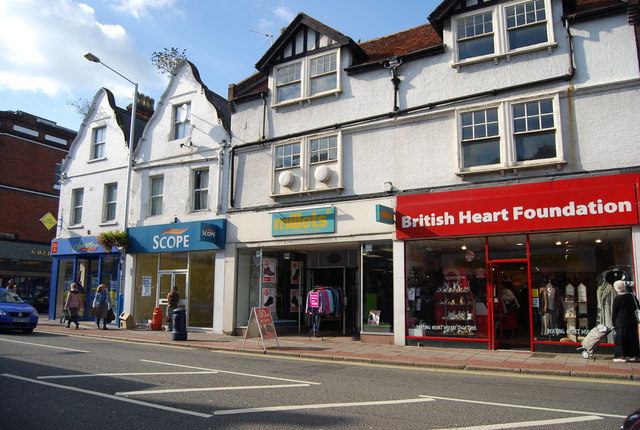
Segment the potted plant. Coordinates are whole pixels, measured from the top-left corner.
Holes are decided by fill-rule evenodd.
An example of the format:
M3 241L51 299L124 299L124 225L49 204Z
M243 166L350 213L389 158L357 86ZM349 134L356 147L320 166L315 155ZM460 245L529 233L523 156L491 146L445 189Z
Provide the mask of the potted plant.
M111 230L100 233L97 237L98 242L105 250L110 252L114 246L115 247L124 250L128 245L128 235L126 231Z

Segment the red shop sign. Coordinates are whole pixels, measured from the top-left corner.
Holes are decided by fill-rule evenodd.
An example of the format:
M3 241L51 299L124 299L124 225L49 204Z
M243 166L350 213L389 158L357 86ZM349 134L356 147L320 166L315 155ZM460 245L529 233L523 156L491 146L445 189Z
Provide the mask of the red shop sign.
M536 183L414 195L398 196L396 212L396 231L398 239L409 238L486 234L545 230L631 225L639 224L636 189L640 176L634 173L599 177L549 181Z

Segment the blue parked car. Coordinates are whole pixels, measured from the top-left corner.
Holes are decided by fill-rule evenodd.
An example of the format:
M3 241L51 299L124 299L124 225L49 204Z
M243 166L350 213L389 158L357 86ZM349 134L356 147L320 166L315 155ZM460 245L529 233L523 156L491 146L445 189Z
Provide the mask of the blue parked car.
M0 330L21 330L25 333L32 333L38 323L38 313L35 308L24 301L18 294L11 290L5 289L0 289Z

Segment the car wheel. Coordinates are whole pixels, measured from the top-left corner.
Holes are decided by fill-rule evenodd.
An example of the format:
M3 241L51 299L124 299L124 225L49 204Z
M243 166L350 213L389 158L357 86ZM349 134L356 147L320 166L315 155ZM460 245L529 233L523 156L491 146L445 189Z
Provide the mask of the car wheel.
M34 330L34 328L29 328L27 329L22 329L23 333L27 334L31 334Z

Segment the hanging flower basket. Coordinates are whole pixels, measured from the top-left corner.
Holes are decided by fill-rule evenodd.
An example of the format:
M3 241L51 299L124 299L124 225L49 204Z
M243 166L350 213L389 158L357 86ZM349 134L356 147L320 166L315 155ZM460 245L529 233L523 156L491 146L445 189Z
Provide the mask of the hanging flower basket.
M123 250L128 246L128 236L127 232L116 230L106 231L101 233L97 236L97 240L100 245L107 251L111 251L113 247L119 248Z

